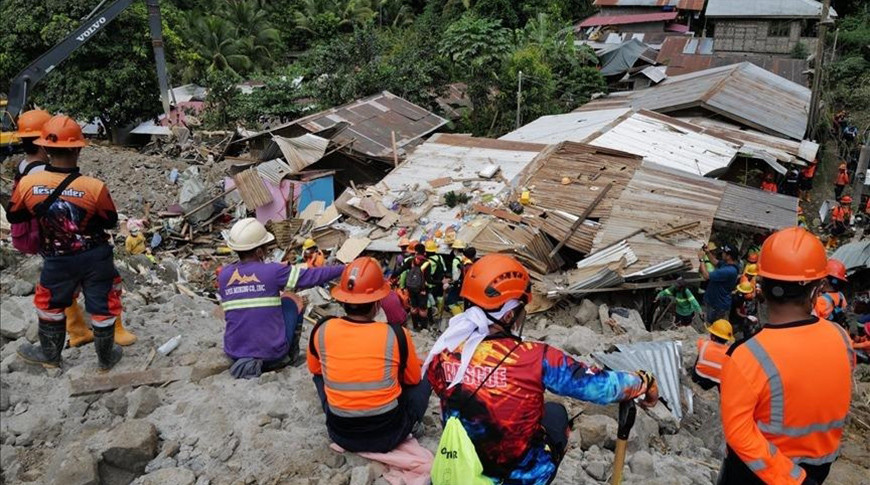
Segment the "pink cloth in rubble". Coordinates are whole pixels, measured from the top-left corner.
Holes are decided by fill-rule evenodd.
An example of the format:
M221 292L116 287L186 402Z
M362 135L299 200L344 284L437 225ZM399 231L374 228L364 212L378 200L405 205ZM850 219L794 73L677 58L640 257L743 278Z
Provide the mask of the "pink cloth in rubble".
M362 457L382 464L387 468L382 477L392 485L428 485L430 481L430 474L434 456L430 451L421 446L415 438L410 437L393 450L387 453L360 452L356 454ZM341 453L346 451L338 445L333 443L329 446L334 450Z

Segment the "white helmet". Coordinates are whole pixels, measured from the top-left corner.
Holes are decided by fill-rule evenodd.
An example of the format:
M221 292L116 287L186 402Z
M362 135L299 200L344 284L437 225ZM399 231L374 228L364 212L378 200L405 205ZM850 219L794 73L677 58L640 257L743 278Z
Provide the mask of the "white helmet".
M246 218L236 222L230 230L227 244L229 248L235 251L249 251L274 241L275 237L267 231L264 225L254 218Z

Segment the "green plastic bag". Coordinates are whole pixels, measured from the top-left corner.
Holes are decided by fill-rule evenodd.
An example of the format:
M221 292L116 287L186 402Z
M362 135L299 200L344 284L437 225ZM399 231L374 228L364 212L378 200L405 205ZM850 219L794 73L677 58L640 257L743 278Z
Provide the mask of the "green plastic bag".
M432 485L493 485L494 481L483 475L483 468L473 444L457 416L449 417L439 442L438 453L435 457L431 471Z

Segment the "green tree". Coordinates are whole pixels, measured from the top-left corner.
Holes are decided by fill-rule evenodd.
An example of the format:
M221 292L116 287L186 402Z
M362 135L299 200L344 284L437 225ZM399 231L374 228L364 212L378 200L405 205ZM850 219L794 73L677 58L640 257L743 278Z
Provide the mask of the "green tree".
M296 28L311 34L314 41L319 41L333 38L340 32L350 32L357 26L369 25L376 15L372 0L304 0L294 13Z
M211 70L207 76L206 85L209 90L205 101L206 105L203 120L206 127L219 129L229 127L235 120L232 112L233 107L237 105L240 93L236 87L239 78L229 71Z
M198 56L205 60L206 70L229 71L234 74L245 73L253 67L253 62L245 53L245 48L238 36L237 30L229 21L217 16L203 16L197 12L192 12L187 16L186 33L187 40L194 48ZM203 77L204 72L197 72L197 77Z
M242 120L251 125L257 125L263 116L276 117L288 121L302 116L308 105L300 102L301 98L308 96L308 90L303 86L304 72L299 66L292 66L260 78L266 86L256 89L251 94L239 94L230 100L234 103L229 111L229 117L235 119Z

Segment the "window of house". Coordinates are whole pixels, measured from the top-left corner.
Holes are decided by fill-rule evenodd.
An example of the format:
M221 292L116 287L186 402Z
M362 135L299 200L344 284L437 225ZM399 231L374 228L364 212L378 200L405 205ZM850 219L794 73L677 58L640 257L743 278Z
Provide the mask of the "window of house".
M789 37L791 28L791 22L787 20L782 21L773 21L769 22L768 27L768 37Z
M806 19L801 21L801 32L800 37L813 38L817 37L818 33L818 21L813 19Z

